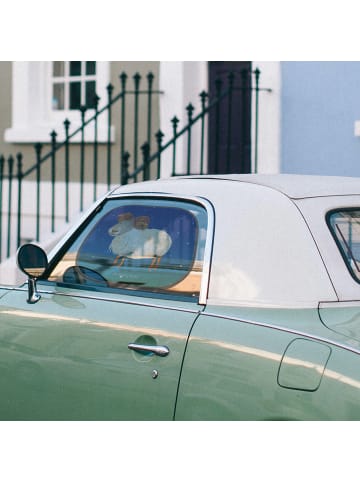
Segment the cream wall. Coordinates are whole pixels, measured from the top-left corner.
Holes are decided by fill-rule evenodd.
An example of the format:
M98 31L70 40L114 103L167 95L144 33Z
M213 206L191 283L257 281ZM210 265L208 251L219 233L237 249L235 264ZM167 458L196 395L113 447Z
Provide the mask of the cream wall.
M5 143L3 134L6 128L10 127L11 121L11 114L12 78L12 62L6 61L0 61L0 154L9 155L10 153L14 153L12 147Z

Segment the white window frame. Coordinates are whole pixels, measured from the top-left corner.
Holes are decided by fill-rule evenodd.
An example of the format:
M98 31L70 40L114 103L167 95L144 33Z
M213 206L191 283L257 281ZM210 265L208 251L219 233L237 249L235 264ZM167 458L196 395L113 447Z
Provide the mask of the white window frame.
M55 130L58 134L57 141L61 143L65 138L64 119L71 121L69 134L81 126L81 116L79 111L69 110L52 110L52 61L15 61L12 65L12 126L5 130L4 141L11 143L21 143L50 142L50 133ZM97 93L100 97L99 109L107 104L108 96L106 88L110 81L110 62L101 61L96 63L96 71ZM107 117L105 113L98 118L98 142L107 142ZM91 142L94 138L94 126L88 126L85 130L85 142ZM89 118L95 111L88 109L85 119ZM80 139L80 133L70 140L77 143Z
M70 75L70 61L63 61L64 72L63 75L54 76L52 69L50 72L50 87L52 90L52 96L54 86L58 84L63 85L64 89L64 102L66 107L70 102L70 86L71 82L78 82L81 86L80 90L81 94L81 105L85 105L85 88L86 82L90 81L94 81L98 83L97 73L93 74L85 74L86 62L82 61L80 62L81 66L81 71L79 75ZM66 108L62 109L54 109L52 104L53 113L61 112L63 113ZM97 64L96 69L97 71L98 66ZM52 102L53 104L54 98Z

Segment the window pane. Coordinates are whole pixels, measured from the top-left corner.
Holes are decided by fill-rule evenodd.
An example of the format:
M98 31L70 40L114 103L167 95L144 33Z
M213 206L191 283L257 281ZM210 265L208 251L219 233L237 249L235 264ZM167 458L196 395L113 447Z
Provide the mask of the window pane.
M55 77L64 76L64 62L56 61L54 61L53 64L53 76Z
M81 61L71 61L70 64L70 76L80 76L81 74Z
M94 61L87 61L86 64L86 75L95 75L96 73L96 62Z
M148 291L156 293L170 293L195 298L199 295L201 282L207 225L207 215L205 209L195 204L177 201L165 201L156 199L138 200L112 200L108 201L101 211L83 231L51 273L49 280L66 283L92 285L98 289L115 289L137 291Z
M81 83L79 82L71 82L70 85L70 109L79 109L81 105Z
M96 82L94 81L88 81L90 82L86 82L85 87L86 85L86 107L89 108L95 108L95 96L96 90L95 92L96 86Z
M63 110L64 108L64 84L62 83L53 84L52 110Z
M360 282L360 209L347 209L334 212L329 216L330 226L332 233L344 259L352 275L354 276L356 280Z

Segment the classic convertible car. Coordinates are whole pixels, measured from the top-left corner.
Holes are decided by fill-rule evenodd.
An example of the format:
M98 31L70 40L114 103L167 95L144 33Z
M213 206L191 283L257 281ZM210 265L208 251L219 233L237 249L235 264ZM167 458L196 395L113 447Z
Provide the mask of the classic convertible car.
M28 277L27 283L19 287L1 287L0 292L0 420L360 420L360 179L348 178L284 175L229 175L225 176L196 176L140 183L119 187L100 199L48 256L38 245L26 244L18 251L18 266Z

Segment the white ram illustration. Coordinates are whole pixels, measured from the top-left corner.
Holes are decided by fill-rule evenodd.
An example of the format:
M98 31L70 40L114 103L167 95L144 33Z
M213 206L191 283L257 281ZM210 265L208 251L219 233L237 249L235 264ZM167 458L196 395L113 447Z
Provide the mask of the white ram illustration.
M126 258L138 259L143 258L153 258L149 268L154 268L158 266L162 258L168 251L172 244L172 239L166 231L157 229L152 229L148 228L150 220L148 216L139 216L135 218L130 212L119 216L118 223L109 229L109 234L114 237L109 247L110 251L116 255L114 263L115 265L120 259L119 266L122 266Z

